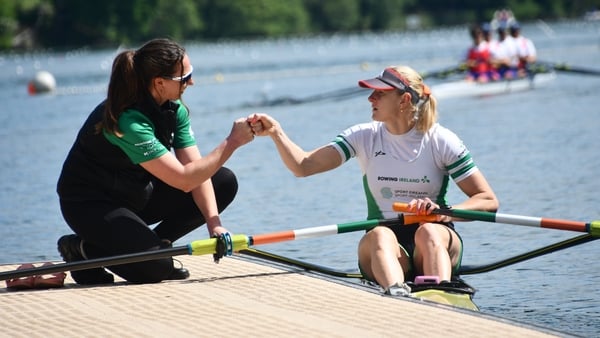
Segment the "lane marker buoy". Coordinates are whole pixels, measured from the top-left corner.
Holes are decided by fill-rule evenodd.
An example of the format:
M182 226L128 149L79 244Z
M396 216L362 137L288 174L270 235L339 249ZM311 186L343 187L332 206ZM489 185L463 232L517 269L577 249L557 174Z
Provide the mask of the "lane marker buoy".
M28 93L32 95L37 94L51 92L56 90L56 81L54 77L50 72L46 71L40 71L35 74L35 76L28 84Z

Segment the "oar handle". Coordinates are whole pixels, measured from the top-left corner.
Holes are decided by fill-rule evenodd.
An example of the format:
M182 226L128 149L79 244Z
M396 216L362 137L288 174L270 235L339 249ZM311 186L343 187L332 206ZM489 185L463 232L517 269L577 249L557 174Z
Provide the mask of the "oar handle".
M547 228L562 230L582 232L586 232L595 237L600 237L600 220L590 222L590 223L569 220L534 217L478 211L455 209L435 209L431 214L444 215L464 219L518 225ZM414 208L409 207L407 203L400 203L398 202L393 204L393 210L399 212L414 212Z
M394 203L393 203L392 207L395 212L401 212L414 213L416 212L416 208L414 206L412 207L407 203L396 202ZM450 209L437 209L432 212L433 214L444 215L450 215L442 212L445 210L452 210Z
M411 224L426 222L432 222L437 221L437 216L433 215L419 215L403 214L398 217L402 217L404 225Z
M442 215L460 218L481 220L482 221L495 222L496 214L494 213L479 211L470 210L450 209L439 209L439 208L432 211L432 215ZM415 207L410 207L409 204L397 202L393 204L393 210L397 212L404 212L415 213L416 211Z

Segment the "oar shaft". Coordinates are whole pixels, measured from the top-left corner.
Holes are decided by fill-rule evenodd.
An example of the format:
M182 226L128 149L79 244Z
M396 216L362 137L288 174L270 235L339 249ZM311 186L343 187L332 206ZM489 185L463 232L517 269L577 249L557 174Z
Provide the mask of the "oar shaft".
M284 231L268 234L258 235L252 236L252 245L258 245L288 241L299 239L318 237L330 235L338 234L338 225L327 225L325 226L305 229Z
M556 71L570 73L586 75L600 76L600 70L571 66L564 63L558 63L543 61L537 61L537 62L529 64L527 66L528 71L532 73L547 73L552 71Z
M589 234L584 234L577 237L572 238L556 243L531 251L495 262L481 265L462 265L459 270L459 275L465 275L481 273L491 271L528 260L544 255L585 243L599 239Z
M536 227L549 228L564 230L583 232L588 232L588 224L584 222L566 220L535 217L530 217L498 213L496 215L496 222L501 223L512 224Z
M93 259L86 260L67 263L63 263L26 269L19 269L0 273L0 280L4 280L36 275L50 274L58 272L71 271L75 271L106 266L126 264L181 255L188 254L190 250L188 245L181 246L150 251L131 254L122 255Z
M305 239L352 232L371 229L379 225L403 225L435 220L435 216L400 215L398 219L372 220L344 223L321 226L301 229L284 231L260 235L251 236L250 245L260 245L300 239Z
M61 263L49 266L38 267L29 269L21 269L4 272L0 272L0 280L4 280L36 275L49 274L58 272L71 271L126 264L187 254L196 255L215 254L217 250L217 238L197 240L185 246L176 247L136 253L92 259L67 263ZM379 225L402 225L431 220L432 216L399 215L397 219L371 220L337 224L271 233L252 236L241 235L231 235L232 251L240 251L248 248L253 245L259 245L300 239L317 237L363 230L367 230Z
M353 272L336 270L323 266L283 256L253 248L250 248L245 250L241 250L240 253L243 254L264 259L271 261L288 265L292 265L309 271L314 271L325 274L330 276L348 278L362 278L362 274L357 271Z
M570 66L566 64L553 64L551 65L555 70L574 73L586 75L593 75L597 76L600 75L600 70L583 68Z
M436 209L431 213L439 215L445 215L453 217L465 219L508 224L537 227L548 228L571 231L586 232L598 237L600 236L600 221L593 221L589 223L577 221L558 219L535 217L478 211L455 209ZM393 206L394 211L401 212L412 212L412 209L405 203L394 203Z
M294 230L290 230L260 235L252 236L252 245L258 245L301 239L312 238L344 233L370 229L384 222L379 220L369 220L364 221L336 224ZM392 221L397 223L402 221L393 219Z
M448 76L464 72L468 69L466 65L467 64L462 63L461 64L449 68L436 71L429 72L425 72L421 73L421 77L424 79L429 78L438 78L442 79L448 77Z

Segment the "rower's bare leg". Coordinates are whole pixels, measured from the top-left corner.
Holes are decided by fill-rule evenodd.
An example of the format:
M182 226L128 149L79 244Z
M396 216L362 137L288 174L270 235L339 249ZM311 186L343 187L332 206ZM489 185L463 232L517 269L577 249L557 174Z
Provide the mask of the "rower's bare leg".
M389 228L380 226L373 229L363 236L359 244L358 250L359 262L361 267L366 274L375 279L379 285L386 289L395 284L402 284L404 281L404 268L408 268L408 259L405 253L400 249L394 234Z
M460 250L460 241L455 233L442 225L434 223L425 223L420 226L415 235L415 252L414 261L417 274L432 276L438 276L440 280L451 280L452 271L452 267L456 262L458 258ZM452 235L452 240L449 239ZM451 243L450 247L447 246Z

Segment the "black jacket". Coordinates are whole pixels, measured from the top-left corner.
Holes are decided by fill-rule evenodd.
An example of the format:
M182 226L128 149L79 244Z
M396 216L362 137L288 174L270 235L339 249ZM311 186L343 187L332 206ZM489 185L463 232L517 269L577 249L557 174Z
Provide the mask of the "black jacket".
M155 178L138 164L134 164L122 150L108 141L102 132L97 132L96 127L101 121L104 112L105 102L101 102L92 112L80 130L74 143L64 163L58 182L57 189L60 199L79 201L110 201L120 203L135 210L141 210L150 198L153 188L152 182ZM176 112L179 105L169 101L161 107L155 104L153 100L147 100L147 104L140 104L132 108L140 111L150 117L156 128L154 132L156 136L169 151L172 147L172 137L175 126Z

